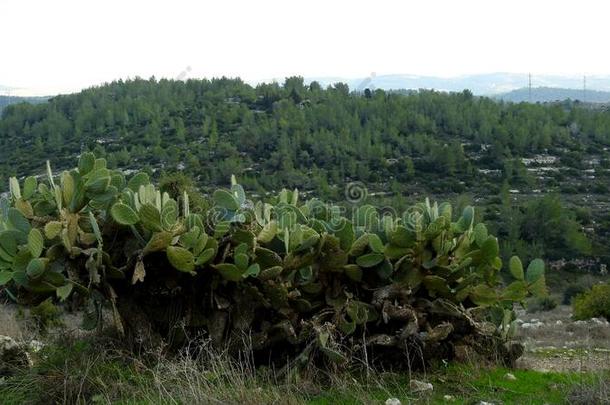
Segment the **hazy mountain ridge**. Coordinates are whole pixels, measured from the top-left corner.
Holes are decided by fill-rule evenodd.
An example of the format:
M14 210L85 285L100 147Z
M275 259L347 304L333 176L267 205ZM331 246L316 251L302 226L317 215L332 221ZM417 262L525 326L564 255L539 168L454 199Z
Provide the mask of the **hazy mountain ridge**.
M380 75L372 75L368 77L347 79L348 78L327 77L307 78L306 82L317 81L322 85L326 86L340 81L346 83L353 90L362 90L366 88L372 88L388 90L407 89L435 89L441 91L460 91L468 89L477 95L497 95L528 87L529 81L529 75L525 73L490 73L486 74L480 74L451 77L439 77L402 74ZM532 85L537 88L558 88L580 90L582 93L583 83L583 76L537 75L532 75ZM587 76L587 88L591 91L610 91L610 74L601 76Z
M12 96L0 95L0 114L3 109L9 105L23 103L23 102L37 104L35 103L39 103L46 102L50 97L18 97Z
M529 88L525 87L508 92L493 96L496 99L515 103L522 102L554 102L567 100L571 100L592 103L610 103L610 91L604 91L586 90L586 92L581 89L556 88L552 87L542 87L532 88L530 97Z

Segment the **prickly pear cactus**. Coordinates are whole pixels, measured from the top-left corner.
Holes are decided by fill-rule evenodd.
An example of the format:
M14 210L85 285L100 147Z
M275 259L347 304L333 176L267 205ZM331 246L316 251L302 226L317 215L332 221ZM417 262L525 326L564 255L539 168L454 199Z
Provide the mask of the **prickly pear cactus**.
M146 328L179 344L187 335L205 333L215 344L241 350L246 336L253 350L267 360L270 352L284 360L288 355L305 365L313 357L326 364L345 363L353 352L369 351L377 361L412 366L438 359L460 358L465 352L482 353L487 360L512 361L518 351L508 345L515 318L512 306L530 295L545 295L544 263L537 258L525 268L517 256L502 264L497 240L482 223L476 223L472 206L456 215L449 203L422 202L399 216L382 215L374 206L364 205L347 214L344 208L314 199L300 203L298 190L284 191L268 202L251 202L233 176L230 188L214 191L210 210L193 209L186 193L177 201L160 192L143 172L126 179L122 173L107 169L105 161L83 153L76 168L54 176L48 164L46 179L10 179L10 197L0 203L0 284L13 299L30 304L54 295L61 301L72 300L85 305L85 327L99 325L101 304L110 304L119 330L128 333ZM503 284L501 272L513 279Z

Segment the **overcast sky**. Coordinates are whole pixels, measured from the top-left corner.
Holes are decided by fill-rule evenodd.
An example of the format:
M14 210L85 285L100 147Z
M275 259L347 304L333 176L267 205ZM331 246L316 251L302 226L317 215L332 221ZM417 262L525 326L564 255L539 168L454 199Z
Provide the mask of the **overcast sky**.
M308 77L331 76L348 78L397 73L449 76L493 72L523 72L576 75L610 74L609 28L610 8L604 1L477 0L361 1L310 0L299 2L292 1L220 0L216 2L177 0L163 2L124 0L0 0L0 85L21 89L20 93L52 94L71 91L119 78L140 77L194 77L239 76L249 81L297 75Z

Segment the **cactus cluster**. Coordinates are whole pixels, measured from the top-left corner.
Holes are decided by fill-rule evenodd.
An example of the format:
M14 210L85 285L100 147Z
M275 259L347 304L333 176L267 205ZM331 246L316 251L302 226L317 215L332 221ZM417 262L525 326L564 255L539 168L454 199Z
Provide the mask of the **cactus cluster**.
M129 311L122 311L121 300L127 300L150 320L152 328L176 341L188 331L204 332L218 345L235 345L247 335L255 352L289 355L304 362L315 354L329 362L343 361L355 349L387 353L394 361L411 348L417 348L425 360L456 357L461 347L486 346L495 353L510 339L514 318L513 306L531 295L545 294L544 263L537 258L525 268L516 256L505 267L499 255L498 241L482 223L475 223L474 209L468 206L457 216L449 203L419 203L400 215L384 215L372 205L362 205L348 214L345 208L313 199L300 203L298 191L285 190L266 202L251 202L233 176L230 188L214 191L210 210L193 214L187 193L176 200L158 190L143 172L128 179L120 172L107 169L104 160L87 153L81 156L77 168L55 177L48 166L46 182L29 176L23 183L10 179L10 197L2 200L0 216L0 284L11 297L22 302L36 302L54 294L61 300L73 299L86 305L86 325L95 327L102 304L113 308L120 331L128 322Z

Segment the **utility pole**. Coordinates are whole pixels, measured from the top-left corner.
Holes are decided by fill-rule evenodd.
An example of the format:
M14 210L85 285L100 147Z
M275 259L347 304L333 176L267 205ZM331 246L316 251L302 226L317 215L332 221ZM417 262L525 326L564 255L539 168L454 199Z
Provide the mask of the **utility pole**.
M532 100L532 76L530 72L529 74L528 92L529 97L529 101L531 104Z
M586 89L587 91L586 84L586 76L587 75L583 76L583 103L587 102L586 101Z

